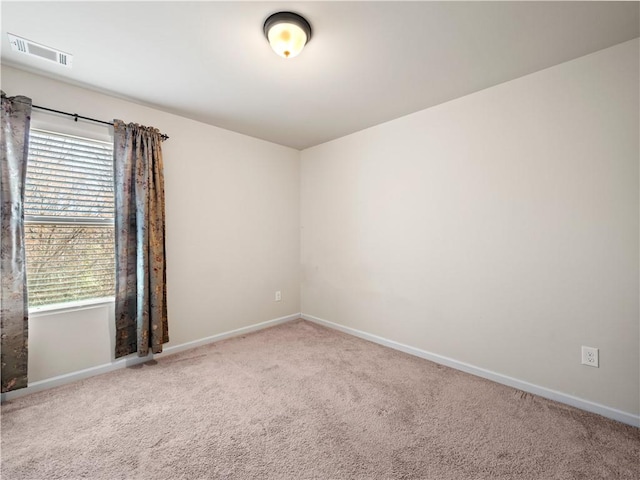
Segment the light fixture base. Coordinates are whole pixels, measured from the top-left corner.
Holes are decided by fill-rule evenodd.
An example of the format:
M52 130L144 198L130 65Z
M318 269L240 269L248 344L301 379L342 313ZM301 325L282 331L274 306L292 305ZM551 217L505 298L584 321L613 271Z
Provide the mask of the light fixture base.
M268 38L268 31L274 26L280 23L292 23L300 27L305 33L307 37L307 44L310 40L312 35L312 30L308 21L303 17L293 12L284 11L282 12L278 12L271 15L265 20L263 28L264 35Z

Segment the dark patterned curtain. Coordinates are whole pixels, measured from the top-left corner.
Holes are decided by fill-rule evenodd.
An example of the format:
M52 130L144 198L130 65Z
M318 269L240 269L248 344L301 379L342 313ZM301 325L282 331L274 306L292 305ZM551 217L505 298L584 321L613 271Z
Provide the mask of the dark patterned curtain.
M114 125L115 219L116 279L116 335L115 358L121 357L137 351L139 356L146 356L149 352L158 353L162 351L162 344L169 342L166 297L165 241L164 190L163 164L161 148L161 135L157 129L144 127L115 120Z
M2 392L6 392L27 386L28 336L28 309L24 233L24 216L23 207L28 150L29 130L32 105L31 99L22 96L7 97L1 92L1 116L0 201L0 335Z

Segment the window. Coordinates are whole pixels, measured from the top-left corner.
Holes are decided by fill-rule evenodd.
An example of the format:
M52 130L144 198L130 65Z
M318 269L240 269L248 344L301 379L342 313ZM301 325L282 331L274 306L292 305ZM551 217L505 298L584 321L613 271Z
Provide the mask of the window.
M30 134L25 195L25 234L29 306L33 307L113 296L115 279L114 237L113 146L109 143L32 129Z

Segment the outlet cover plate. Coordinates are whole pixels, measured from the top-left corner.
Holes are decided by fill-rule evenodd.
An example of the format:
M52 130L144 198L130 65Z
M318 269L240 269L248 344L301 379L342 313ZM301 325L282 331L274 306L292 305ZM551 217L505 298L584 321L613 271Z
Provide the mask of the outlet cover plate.
M582 359L581 363L585 365L598 368L599 366L599 352L598 348L590 347L586 346L582 346Z

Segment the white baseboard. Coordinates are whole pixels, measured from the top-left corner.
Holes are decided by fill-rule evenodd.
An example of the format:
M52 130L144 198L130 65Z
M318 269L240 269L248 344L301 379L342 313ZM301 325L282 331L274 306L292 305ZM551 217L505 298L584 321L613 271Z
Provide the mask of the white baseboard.
M151 360L153 356L149 355L146 357L135 357L119 359L109 363L53 377L43 380L31 383L25 388L0 394L0 401L3 402L27 395L56 387L119 369L131 366Z
M150 360L223 340L232 337L256 331L283 323L300 318L300 313L293 314L233 330L182 344L164 348L162 354L150 354L145 357L138 357L133 354L131 356L116 360L109 363L65 374L31 383L25 388L1 394L0 401L2 402L84 379L119 369L146 362Z
M488 370L447 357L406 345L375 335L332 322L307 314L302 314L301 318L357 337L443 365L517 389L603 416L636 427L640 427L640 415L636 415L540 386Z
M289 315L178 345L165 348L163 353L144 357L132 356L101 365L31 383L25 388L1 394L0 398L2 402L112 371L142 363L164 356L256 331L300 318L391 348L422 358L514 388L610 418L640 428L640 415L636 415L517 379L423 350L306 314L296 313Z
M301 313L296 313L285 316L226 332L201 339L170 347L164 348L162 353L154 356L154 357L159 358L163 356L172 354L204 345L220 341L229 338L249 333L301 318Z

